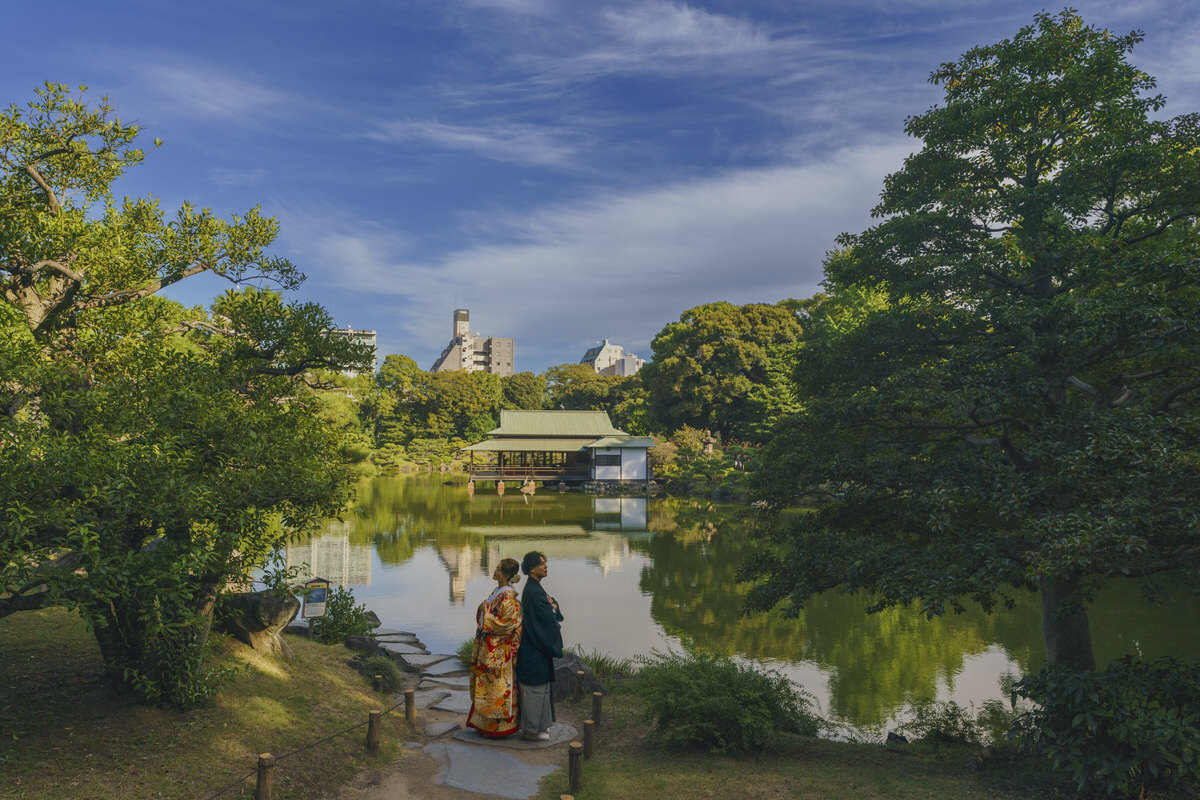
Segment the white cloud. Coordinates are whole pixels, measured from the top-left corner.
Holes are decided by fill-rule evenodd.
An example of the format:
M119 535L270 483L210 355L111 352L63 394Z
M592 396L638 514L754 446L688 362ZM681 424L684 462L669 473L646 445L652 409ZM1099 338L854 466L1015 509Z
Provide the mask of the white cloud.
M627 46L629 54L635 54L640 58L705 57L767 51L772 43L762 27L729 17L711 13L682 4L659 2L636 4L630 8L606 11L604 17L617 41Z
M567 141L568 135L561 131L517 123L506 123L489 126L473 126L453 125L428 121L392 121L378 124L375 129L365 134L367 138L385 143L414 142L430 144L443 149L466 151L487 159L520 164L551 165L565 163L575 150Z
M268 175L268 171L263 168L240 169L221 167L209 169L209 179L215 184L223 187L260 185Z
M840 231L862 229L884 174L898 167L912 145L894 141L844 150L821 163L737 172L626 194L611 194L506 220L510 235L518 244L490 244L483 240L433 260L412 260L393 250L364 248L364 237L324 237L320 249L340 285L353 280L365 295L393 297L405 339L394 345L427 368L444 343L450 312L455 306L471 308L473 327L486 335L515 337L520 369L538 371L565 360L576 360L593 340L607 337L646 357L653 334L688 308L710 301L767 302L813 294L821 277L821 259Z
M260 83L206 64L188 64L166 61L156 61L152 58L141 66L134 80L166 116L196 119L237 119L243 121L267 117L276 119L281 115L291 116L291 109L295 107L295 100L286 93L271 89Z

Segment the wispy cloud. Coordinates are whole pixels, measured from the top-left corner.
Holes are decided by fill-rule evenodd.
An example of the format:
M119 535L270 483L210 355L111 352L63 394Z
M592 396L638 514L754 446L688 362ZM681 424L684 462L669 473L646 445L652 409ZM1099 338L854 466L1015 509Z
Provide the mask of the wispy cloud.
M244 121L293 115L297 99L287 93L268 88L263 81L257 81L208 64L173 62L151 58L141 64L134 81L164 111L175 117L195 119L239 120Z
M411 142L421 143L449 150L466 151L483 158L520 164L553 165L565 163L575 151L567 132L515 122L505 122L489 126L454 125L426 120L422 121L394 121L381 123L365 134L367 138L388 144Z
M689 307L718 300L774 302L789 296L808 296L817 290L822 257L838 232L868 225L867 213L884 174L898 166L911 147L906 141L851 148L817 164L735 172L645 191L607 193L576 203L547 207L530 215L507 218L509 244L497 244L494 229L485 238L431 260L413 261L365 232L324 236L320 250L340 284L349 276L368 295L391 298L403 335L389 344L427 365L445 343L438 336L455 305L469 307L481 333L517 338L519 368L538 370L580 353L592 340L607 337L647 356L652 335Z

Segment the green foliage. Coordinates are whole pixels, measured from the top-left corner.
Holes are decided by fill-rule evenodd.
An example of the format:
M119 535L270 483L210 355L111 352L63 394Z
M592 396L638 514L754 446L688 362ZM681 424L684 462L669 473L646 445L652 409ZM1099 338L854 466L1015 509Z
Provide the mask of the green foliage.
M1127 656L1096 671L1082 673L1048 667L1018 682L1017 691L1037 704L1019 720L1018 731L1024 745L1043 755L1070 778L1077 797L1194 797L1200 794L1200 666L1167 659L1151 662L1135 661Z
M760 670L727 657L696 653L687 654L653 652L651 656L635 659L638 665L636 679L629 684L642 702L645 719L654 723L653 738L663 746L697 747L714 752L759 750L769 746L781 732L815 736L823 723L808 710L808 698L778 672Z
M400 671L396 664L389 656L377 655L364 659L360 668L361 672L373 685L374 675L380 675L382 680L382 690L386 693L392 693L400 688L402 680Z
M456 649L455 654L458 659L464 664L468 665L472 662L475 644L475 638L472 637L466 640Z
M323 644L340 644L348 636L369 634L375 626L369 615L365 605L356 603L352 590L346 587L338 586L330 591L326 605L326 616L314 619L312 633L313 639Z
M139 128L122 123L106 98L92 109L62 86L48 83L26 110L10 106L0 117L0 358L0 616L54 603L79 610L93 631L108 669L151 700L189 707L209 695L219 676L204 669L209 624L217 595L230 582L244 583L284 538L338 512L348 496L347 431L330 425L322 400L300 380L315 371L360 365L366 350L328 332L333 322L319 305L286 303L277 293L251 289L225 294L210 313L154 297L156 291L205 271L237 283L254 276L291 289L303 279L292 264L267 254L279 226L256 210L224 220L186 203L169 222L153 200L114 200L110 184L143 159L133 144Z
M607 688L612 689L615 678L629 677L637 671L637 666L633 659L616 657L601 652L597 649L587 650L580 645L576 645L565 649L575 654L589 666L597 679Z
M1140 34L1114 36L1068 12L1041 15L1010 39L972 50L932 74L945 90L944 103L909 119L906 128L922 145L884 184L874 228L844 237L826 262L827 298L808 310L794 382L804 411L781 423L765 454L758 498L775 510L800 501L814 504L815 513L781 523L774 532L783 552L761 555L746 572L757 579L752 605L798 612L815 593L836 587L874 593L879 607L919 600L931 615L960 609L966 596L990 609L1029 589L1042 593L1048 661L1086 670L1094 664L1086 605L1108 579L1200 567L1200 509L1191 501L1200 467L1200 290L1200 117L1161 118L1152 79L1126 61Z
M508 410L539 410L545 407L547 386L545 376L527 372L523 372L501 377L502 393L502 403L501 408Z
M987 701L977 713L971 708L965 708L952 701L944 702L926 700L911 704L912 718L896 728L911 740L942 744L959 744L996 747L1006 743L1017 716L1015 711L1006 708L1003 703L995 700Z
M547 407L551 409L605 411L616 428L635 435L649 434L652 422L648 414L645 391L639 374L631 376L598 375L591 366L583 364L563 364L549 369L544 373L547 389Z
M790 381L791 366L802 332L797 313L805 303L789 300L773 305L759 304L736 306L726 302L710 303L685 311L678 322L667 325L652 341L653 356L637 375L646 389L650 413L670 430L685 425L760 442L769 423L781 415L797 410Z

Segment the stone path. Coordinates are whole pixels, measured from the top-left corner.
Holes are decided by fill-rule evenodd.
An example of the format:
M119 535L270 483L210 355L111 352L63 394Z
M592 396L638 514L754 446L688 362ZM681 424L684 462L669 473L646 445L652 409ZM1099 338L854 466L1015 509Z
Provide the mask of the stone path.
M435 798L439 800L475 800L486 797L525 799L537 793L540 780L566 764L567 745L580 738L576 728L564 722L554 723L549 741L528 741L516 736L493 740L463 727L470 706L468 667L452 655L430 653L411 631L380 630L375 634L381 646L409 676L405 683L415 690L419 729L428 741L407 743L405 748L420 751L403 758L391 772L371 778L364 785L348 788L340 800L405 800L409 798Z

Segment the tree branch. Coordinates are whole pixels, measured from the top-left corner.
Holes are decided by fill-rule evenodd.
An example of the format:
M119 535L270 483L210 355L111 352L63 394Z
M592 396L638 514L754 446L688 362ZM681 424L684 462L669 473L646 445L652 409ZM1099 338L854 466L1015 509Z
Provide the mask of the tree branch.
M45 194L47 203L52 214L57 215L61 210L60 202L55 193L36 167L31 164L26 164L21 167L34 181ZM62 151L51 151L54 152L68 152L64 150ZM44 155L42 158L49 157Z

